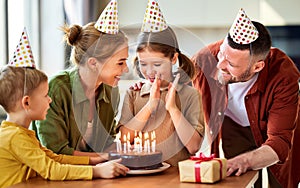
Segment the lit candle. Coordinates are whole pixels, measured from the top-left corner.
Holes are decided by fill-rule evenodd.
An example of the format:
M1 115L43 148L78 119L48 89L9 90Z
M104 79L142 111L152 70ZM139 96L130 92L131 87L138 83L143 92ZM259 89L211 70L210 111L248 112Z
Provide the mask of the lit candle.
M143 132L139 131L139 138L138 136L139 140L139 145L138 146L139 150L138 148L138 153L142 152L142 146L143 148L142 142L143 144L142 139L142 133Z
M155 132L154 130L151 134L151 144L152 152L155 152L156 148L156 137Z
M120 152L122 150L121 145L120 136L121 138L121 133L120 131L117 135L116 133L116 137L114 141L115 143L116 141L116 146L117 152Z
M129 153L131 150L131 145L129 140L127 140L127 149Z
M138 153L142 152L142 138L140 137L138 137L138 143L139 141L138 148Z
M123 146L124 146L123 150L125 154L126 152L127 148L126 150L127 146L126 148L127 142L126 144L127 139L125 133L123 136Z
M147 152L149 147L149 144L148 146L149 142L149 136L148 132L145 132L144 135L144 151Z
M127 136L127 149L129 153L131 149L130 138L130 134L128 131Z

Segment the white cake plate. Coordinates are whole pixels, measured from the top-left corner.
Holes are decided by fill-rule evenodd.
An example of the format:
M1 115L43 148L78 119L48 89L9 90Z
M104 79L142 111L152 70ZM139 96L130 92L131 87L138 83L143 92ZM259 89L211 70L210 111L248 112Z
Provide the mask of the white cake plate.
M130 170L126 173L129 174L138 175L145 174L149 174L161 172L169 168L171 165L167 163L163 162L162 163L163 166L156 169L146 170Z

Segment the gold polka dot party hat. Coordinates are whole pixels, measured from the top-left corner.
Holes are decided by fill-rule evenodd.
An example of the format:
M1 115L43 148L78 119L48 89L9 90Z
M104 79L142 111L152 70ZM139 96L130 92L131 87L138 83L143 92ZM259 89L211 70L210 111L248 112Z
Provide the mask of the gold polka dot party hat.
M117 34L119 30L118 11L117 7L118 5L117 0L111 0L101 14L98 19L95 25L95 28L100 31L104 33L111 34Z
M9 64L10 66L21 67L30 67L35 68L35 62L32 53L31 48L26 30L25 26L20 39L20 40L13 55L13 58L10 60Z
M148 0L148 3L144 17L143 24L141 30L143 32L159 32L164 30L168 27L158 4L156 0Z
M236 44L249 44L256 40L258 38L259 34L256 28L253 24L250 19L246 14L244 10L241 8L238 13L237 16L232 25L229 32L230 36Z

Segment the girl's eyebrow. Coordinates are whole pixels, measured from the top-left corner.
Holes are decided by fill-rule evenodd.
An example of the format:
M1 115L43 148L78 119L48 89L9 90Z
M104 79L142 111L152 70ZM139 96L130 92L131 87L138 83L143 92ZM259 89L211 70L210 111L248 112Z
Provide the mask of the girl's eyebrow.
M129 59L125 58L121 58L121 59L118 60L120 61L127 61Z

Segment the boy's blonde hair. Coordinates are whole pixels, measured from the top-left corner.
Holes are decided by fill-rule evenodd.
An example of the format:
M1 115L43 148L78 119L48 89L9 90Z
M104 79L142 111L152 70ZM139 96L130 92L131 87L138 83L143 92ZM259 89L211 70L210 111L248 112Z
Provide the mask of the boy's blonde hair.
M41 71L34 68L14 67L10 66L6 66L0 69L0 104L4 109L7 113L12 112L15 110L17 102L24 96L26 95L30 95L42 82L47 82L48 80L47 75Z

